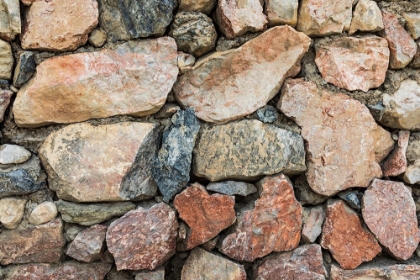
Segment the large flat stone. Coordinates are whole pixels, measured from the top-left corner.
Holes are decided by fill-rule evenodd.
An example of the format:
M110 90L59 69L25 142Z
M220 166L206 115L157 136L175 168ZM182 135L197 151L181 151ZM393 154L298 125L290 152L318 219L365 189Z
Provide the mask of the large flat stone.
M172 38L164 37L151 40L131 41L117 46L113 49L105 49L100 51L80 53L56 57L46 60L39 64L36 70L36 74L19 92L13 106L14 119L18 126L35 127L56 123L67 123L78 122L94 118L104 118L116 115L124 115L143 116L155 113L162 107L178 75L176 44Z
M39 154L44 167L48 174L49 188L56 191L59 198L71 201L82 202L118 201L153 197L157 189L156 184L153 180L151 174L152 165L157 153L158 130L156 125L149 123L127 122L114 124L94 126L87 123L80 123L67 126L49 135L39 150Z
M331 278L334 280L354 280L377 279L404 280L416 280L420 278L420 265L404 264L395 264L387 265L380 264L376 265L364 265L357 269L353 270L344 270L332 264L331 271Z
M6 40L10 41L14 39L16 35L21 34L21 26L20 9L19 0L0 0L0 38Z

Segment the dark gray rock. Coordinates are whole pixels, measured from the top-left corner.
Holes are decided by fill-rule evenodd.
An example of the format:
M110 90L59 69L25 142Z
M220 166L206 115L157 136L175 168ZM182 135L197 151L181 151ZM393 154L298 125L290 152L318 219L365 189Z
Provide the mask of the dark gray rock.
M326 201L330 197L326 196L323 196L313 191L310 187L304 175L299 175L296 179L293 186L295 191L296 196L299 202L303 205L317 205L322 203Z
M361 209L361 205L359 197L362 195L357 191L353 191L347 190L349 191L345 191L338 193L338 196L343 200L352 208L356 210L360 210Z
M171 22L173 18L173 14L172 13L177 4L177 0L134 0L130 1L116 0L99 0L99 24L106 32L110 41L127 40L135 38L146 37L153 35L161 36L165 33L166 28Z
M250 194L254 193L258 190L257 189L253 184L243 182L233 181L227 181L223 182L209 183L206 187L206 189L212 191L228 195L235 195L246 196Z
M265 123L272 123L276 121L279 116L278 112L277 111L273 106L267 105L258 110L257 111L257 116L259 120Z
M38 190L42 187L42 184L37 184L27 171L23 169L19 169L6 173L0 173L0 198L16 195L22 195L32 193Z
M232 39L229 39L225 37L220 37L217 42L217 45L216 50L218 51L222 51L240 47L242 45L248 41L262 34L262 32L250 32L236 37Z
M173 124L168 130L163 133L162 145L159 151L158 157L155 161L152 171L152 175L159 189L164 197L163 200L167 202L173 198L173 196L181 191L186 187L190 177L190 172L192 157L192 151L195 145L197 134L200 128L199 122L193 110L189 108L188 109L178 111L171 119Z
M15 70L13 80L13 85L18 88L20 87L28 81L32 76L35 72L36 67L35 58L33 52L28 51L24 51L26 52L21 53L18 60Z

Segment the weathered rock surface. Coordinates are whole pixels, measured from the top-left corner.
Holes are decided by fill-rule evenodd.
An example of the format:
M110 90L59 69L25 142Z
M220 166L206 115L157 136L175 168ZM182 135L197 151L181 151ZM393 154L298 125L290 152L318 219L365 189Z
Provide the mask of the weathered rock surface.
M307 142L306 150L307 154L306 163L308 168L306 175L310 187L316 192L325 196L330 196L342 190L352 187L367 187L373 178L382 176L381 168L379 164L393 148L394 143L389 132L378 126L369 111L364 105L348 96L340 93L334 95L325 90L319 93L316 84L312 82L306 82L302 79L288 80L284 85L278 107L285 115L293 119L302 128L301 135ZM364 128L361 132L360 127Z
M406 152L408 145L410 133L409 131L399 131L399 136L398 140L397 145L387 159L383 162L383 170L384 176L397 176L405 172L407 165Z
M59 198L71 201L83 202L115 201L150 198L156 193L157 187L151 176L151 168L157 152L158 131L156 125L150 123L128 122L119 122L121 123L96 126L86 123L73 124L65 127L49 135L39 150L39 154L44 167L49 176L49 188L57 192Z
M0 40L0 79L4 79L9 80L12 78L12 69L14 61L11 47L7 42Z
M241 46L250 40L251 40L261 35L264 32L258 32L252 33L254 32L249 32L231 39L224 37L223 36L218 38L216 50L218 51L222 51L229 50L235 48L237 48Z
M351 23L352 13L352 8L353 0L340 0L336 1L326 0L303 0L300 4L297 30L304 32L307 36L326 36L341 33L349 29Z
M26 228L13 230L3 231L0 234L0 263L3 265L14 263L27 263L36 262L40 263L44 262L49 263L56 263L60 262L63 247L65 243L63 236L63 226L61 220L57 219L46 224L37 226L30 226Z
M306 243L314 243L318 237L321 233L322 229L322 225L324 221L325 217L325 211L323 205L318 206L304 209L304 214L302 232L302 241Z
M212 11L215 6L217 2L216 0L179 0L179 6L178 8L180 12L190 12L194 11L201 12L208 14Z
M257 183L258 187L262 190L260 198L255 203L255 207L251 210L247 210L240 212L237 218L237 224L233 232L228 235L222 242L219 251L233 259L251 262L272 252L279 252L292 250L298 246L301 237L302 217L302 208L296 199L293 192L293 188L288 178L282 174L274 176L266 177Z
M196 63L192 70L182 75L174 85L175 98L185 107L192 107L200 119L209 122L224 123L252 113L263 106L278 93L285 78L296 75L300 70L300 60L308 49L311 41L308 37L288 26L273 27L266 32L236 49L224 52L217 52L212 54Z
M363 197L362 213L365 222L369 228L379 241L389 252L394 257L401 260L406 260L410 258L418 246L420 239L420 232L417 221L415 204L410 192L403 183L390 181L385 181L376 179L366 191Z
M413 59L410 64L411 67L414 68L420 68L420 42L417 42L417 51L413 58Z
M11 98L13 95L14 94L13 91L8 90L4 90L0 89L0 122L3 122L4 118L5 111L6 111L9 105Z
M16 35L21 34L21 24L19 0L0 0L0 38L6 40L10 41L14 39Z
M351 91L356 90L361 90L365 92L372 88L378 88L385 80L386 72L388 68L389 60L389 53L388 44L385 39L375 36L368 35L360 38L352 37L342 37L332 40L328 39L322 40L317 42L317 49L315 62L323 78L328 82L340 87Z
M404 13L403 16L406 21L406 27L410 33L413 39L418 39L420 36L420 14L418 13Z
M193 170L194 174L200 177L205 177L211 181L215 181L227 179L254 179L264 175L269 175L281 172L287 173L297 173L306 171L303 139L296 133L270 125L264 124L256 120L244 120L236 123L204 128L198 141L194 153Z
M264 12L267 16L268 24L269 26L273 26L286 24L295 27L297 23L298 7L298 0L288 0L284 1L284 0L280 1L276 0L264 0L265 5L264 6Z
M46 0L40 0L34 2L29 8L25 18L24 27L22 31L21 42L23 49L31 49L57 51L69 51L76 50L79 46L83 45L87 42L89 33L98 25L98 6L97 1L91 0L75 0L73 1L59 0L50 1Z
M58 213L56 205L52 202L48 201L45 201L35 207L28 218L28 222L35 225L43 224L48 222L52 220L56 217Z
M340 198L347 203L347 205L354 209L358 211L361 209L361 203L359 197L363 196L357 191L348 190L346 191L340 192L337 194L339 197Z
M409 142L406 153L406 157L409 163L413 163L418 160L420 160L420 133L412 133L414 134L410 134L414 137L410 137Z
M79 232L75 239L71 242L67 250L66 254L71 257L79 261L86 262L92 262L100 259L104 249L104 243L106 235L107 227L102 225L97 224L84 230Z
M12 197L8 198L4 198L0 199L0 222L5 228L10 229L14 229L18 227L21 222L24 213L25 205L27 200L22 198L16 197Z
M154 163L152 170L153 178L164 197L164 201L168 202L178 193L184 189L190 179L190 173L192 157L192 153L200 126L199 122L195 115L194 110L190 108L184 110L179 110L171 119L173 125L163 134L162 145L159 151L158 156Z
M36 76L20 90L14 103L13 111L15 120L18 126L33 127L47 125L53 123L65 123L78 122L94 118L103 118L116 115L125 115L142 116L155 113L162 107L178 75L176 44L172 38L165 37L152 40L131 41L117 46L114 50L106 49L97 52L79 53L48 59L39 64L36 70Z
M253 279L260 280L290 279L311 280L325 280L327 275L326 269L324 268L321 248L317 243L300 247L290 252L269 256L263 259L262 263L258 267L255 272L255 278Z
M420 183L420 160L418 160L412 165L408 166L404 174L403 181L410 184L416 184Z
M299 202L303 205L318 205L328 200L329 196L323 196L313 191L309 185L304 174L302 174L297 177L294 183L294 191L297 198Z
M181 12L176 15L173 23L171 26L170 36L174 38L177 44L179 50L193 55L199 57L215 49L217 37L217 33L212 21L211 18L200 12Z
M235 195L246 196L253 193L257 192L257 190L253 184L243 182L233 181L225 181L223 182L215 182L209 183L206 187L206 189L212 191L228 195Z
M218 194L209 195L203 186L198 183L195 183L176 196L174 200L174 205L179 214L179 217L187 223L190 228L190 231L185 241L186 249L189 250L214 238L222 231L234 223L236 219L234 207L235 203L235 197Z
M372 260L377 254L381 252L381 248L373 235L362 227L361 221L356 213L341 200L333 200L328 202L326 210L326 219L323 227L320 245L325 249L329 250L334 258L340 265L344 269L354 269L364 262Z
M354 10L349 32L350 35L358 31L367 32L376 32L384 29L382 18L382 14L376 2L369 0L359 0Z
M105 44L107 37L107 35L102 29L98 28L91 32L88 39L89 43L95 47L101 47Z
M187 260L182 269L181 279L186 280L198 279L217 280L243 280L247 279L245 270L243 265L238 264L231 261L218 255L208 252L200 248L195 248L190 254Z
M153 271L148 271L136 272L135 275L135 280L165 280L165 271L164 267L159 267L161 268L156 269ZM117 280L116 278L115 280Z
M148 209L140 208L130 211L122 217L116 220L109 226L106 237L107 246L114 258L118 270L126 269L133 270L147 269L152 270L162 264L175 253L176 242L178 233L178 224L175 212L166 203L159 203Z
M413 58L417 51L417 46L415 42L408 33L399 22L397 16L383 9L382 14L384 26L384 30L382 31L382 35L388 42L389 47L390 51L390 62L389 67L392 69L401 69L408 65Z
M20 54L15 69L13 79L13 85L18 88L22 86L24 84L32 77L35 72L36 68L34 53L29 51L25 51Z
M32 193L38 190L42 187L42 184L38 184L30 174L24 169L16 169L18 170L11 171L7 173L0 173L0 198L16 195L22 195Z
M133 210L136 208L135 204L129 202L111 203L84 204L67 202L62 200L55 201L55 203L64 221L70 223L76 223L81 225L88 226L103 222L115 217L121 216L131 210Z
M26 162L31 156L31 153L23 147L17 145L7 144L3 144L5 145L0 145L0 164L6 165L9 164L18 164Z
M393 265L383 265L371 266L367 265L354 270L344 270L332 264L331 271L331 278L334 280L352 280L375 279L405 280L414 280L419 279L420 275L420 265L412 265L397 264Z
M99 20L100 25L106 32L110 41L129 40L134 38L147 37L154 35L159 36L163 35L167 27L171 22L173 18L173 11L177 4L177 0L140 0L127 2L120 0L99 0L99 11L100 15Z

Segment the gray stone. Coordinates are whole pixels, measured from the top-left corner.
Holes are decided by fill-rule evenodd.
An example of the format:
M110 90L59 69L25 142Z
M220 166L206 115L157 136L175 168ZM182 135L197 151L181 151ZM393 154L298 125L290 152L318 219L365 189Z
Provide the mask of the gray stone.
M165 280L165 271L164 267L160 267L152 271L146 271L136 272L135 275L135 280Z
M9 105L12 95L14 94L13 91L8 90L4 90L0 89L0 122L3 122L5 112Z
M404 182L411 184L416 184L420 183L420 159L416 161L415 162L413 165L409 165L406 170L403 177Z
M21 26L20 9L19 5L20 1L18 0L0 0L0 38L10 41L14 39L16 35L20 34L21 30Z
M0 164L6 165L9 164L17 164L26 162L31 156L31 153L21 146L9 144L3 144L5 145L0 145Z
M257 116L259 120L265 123L272 123L276 121L279 116L279 115L276 108L272 107L274 106L267 105L257 110Z
M104 250L104 242L105 240L107 227L102 225L97 224L78 233L75 239L70 243L66 253L69 256L77 260L84 262L92 262L101 259L102 254Z
M296 178L296 179L293 186L298 200L302 205L317 205L322 203L326 201L330 197L321 195L313 191L310 187L305 176L301 175Z
M76 223L81 225L88 226L103 222L108 220L114 217L123 215L127 212L136 208L135 204L129 202L111 203L102 203L88 204L74 203L68 202L61 200L55 202L59 212L61 213L62 218L65 222L72 223Z
M243 182L231 181L227 181L223 182L209 183L206 187L206 189L212 191L228 195L235 195L246 196L250 194L254 193L258 190L257 189L253 184Z
M67 223L65 223L64 228L64 237L68 243L69 242L73 241L75 239L79 232L83 231L85 228L86 227L77 224Z
M173 196L181 191L186 187L190 177L190 169L192 158L192 152L200 126L199 122L195 115L193 109L179 110L172 118L173 125L166 131L163 134L162 145L157 158L152 169L152 175L160 190L164 197L164 201L168 202Z
M420 134L416 133L412 133L410 138L406 153L406 157L409 164L413 163L417 160L420 159Z
M356 210L360 210L361 208L361 204L359 198L361 195L358 191L353 191L347 190L349 191L345 191L338 193L338 196L343 200L352 208Z
M99 25L107 32L109 41L126 40L135 38L146 37L153 35L162 36L164 33L166 28L171 22L173 17L172 13L177 4L177 0L138 0L134 1L112 0L99 0Z
M19 59L18 59L13 78L13 86L19 88L29 80L35 72L36 67L35 58L33 52L29 51L25 51L19 55Z
M220 37L217 42L217 45L216 50L218 51L222 51L240 47L242 45L248 41L257 37L262 34L262 32L258 32L254 33L255 32L250 32L243 35L241 35L232 39L229 39L225 37Z
M22 195L32 193L40 189L42 186L41 184L37 184L35 181L25 169L19 169L6 173L0 173L0 198L16 195Z

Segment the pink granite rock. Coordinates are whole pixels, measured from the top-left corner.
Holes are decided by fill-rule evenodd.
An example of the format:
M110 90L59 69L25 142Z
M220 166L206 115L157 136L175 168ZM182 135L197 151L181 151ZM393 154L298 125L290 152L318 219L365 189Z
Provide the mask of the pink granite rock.
M399 136L397 144L393 151L388 158L384 161L383 166L383 170L384 176L397 176L405 172L407 165L406 152L408 145L409 140L410 132L405 130L399 132Z
M405 280L416 280L420 279L420 265L406 265L402 264L388 265L378 264L380 265L367 265L354 270L344 270L332 264L331 271L331 280L353 280L376 279Z
M302 241L308 243L314 243L318 237L321 233L322 229L322 225L324 221L325 217L325 211L323 205L318 206L304 209L304 215L302 233Z
M107 228L106 226L97 224L78 233L76 237L70 244L67 250L66 254L71 257L79 261L86 262L92 262L101 259L102 254L104 250L104 244Z

